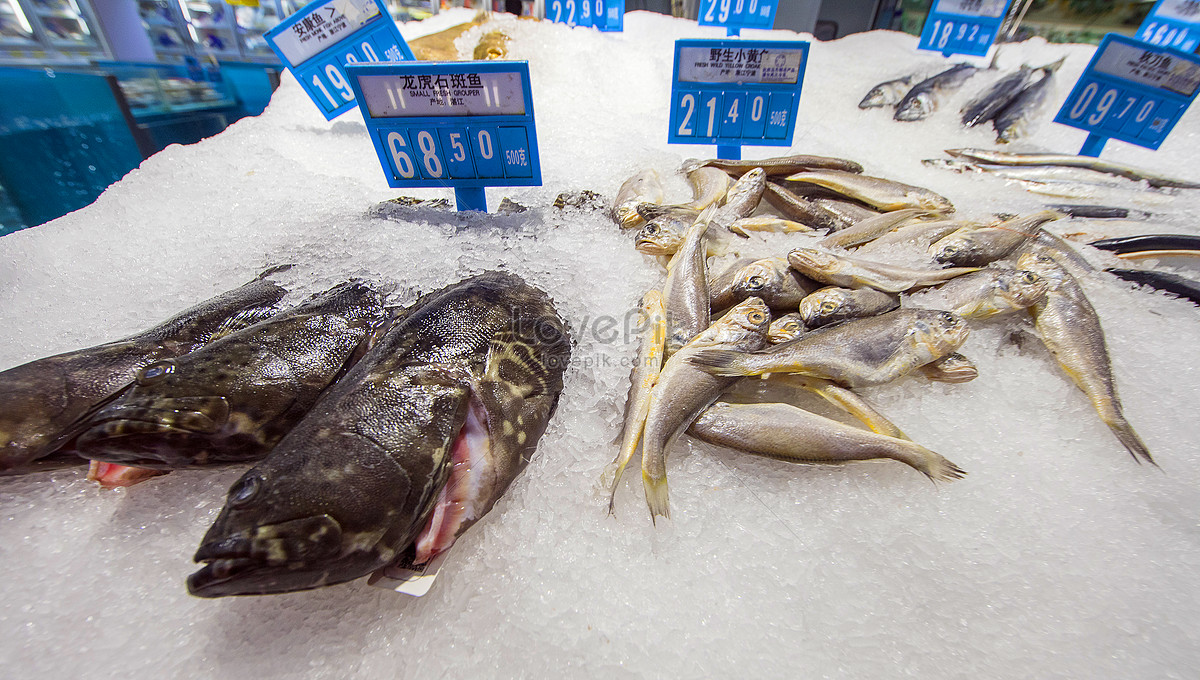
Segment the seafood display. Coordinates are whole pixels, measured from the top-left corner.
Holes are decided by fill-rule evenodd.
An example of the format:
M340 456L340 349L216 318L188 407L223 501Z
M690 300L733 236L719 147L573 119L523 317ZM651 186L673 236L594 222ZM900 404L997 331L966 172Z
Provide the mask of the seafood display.
M887 677L1186 677L1200 660L1192 631L1200 620L1200 540L1193 529L1198 469L1185 413L1197 387L1200 309L1161 290L1199 295L1190 148L1199 124L1190 110L1156 153L1112 141L1098 160L1073 156L1085 134L1049 121L1094 48L1034 41L999 44L1002 64L933 93L939 107L922 122L894 122L892 107L917 84L962 60L915 51L916 38L887 30L812 43L789 147L743 146L738 160L707 146L665 143L673 41L721 35L684 20L633 10L620 33L539 21L490 20L440 38L450 59L470 58L475 48L529 62L543 186L487 187L488 211L456 212L448 187L389 188L356 111L328 122L287 73L266 112L197 144L163 150L89 206L48 225L0 237L0 375L52 355L130 335L283 262L293 268L265 276L242 321L162 343L69 416L41 421L55 451L16 463L2 479L6 668L15 677L368 677L605 675ZM1018 142L994 143L997 116L963 128L963 106L1026 64L1027 86L1046 81L1044 108ZM50 413L62 392L53 360L25 373L43 381L27 412ZM453 7L400 30L410 43L475 15ZM859 110L858 100L873 84L900 79L878 95L894 103ZM1036 70L1066 57L1051 80ZM1030 157L1072 165L1013 165ZM410 136L413 165L426 169Z

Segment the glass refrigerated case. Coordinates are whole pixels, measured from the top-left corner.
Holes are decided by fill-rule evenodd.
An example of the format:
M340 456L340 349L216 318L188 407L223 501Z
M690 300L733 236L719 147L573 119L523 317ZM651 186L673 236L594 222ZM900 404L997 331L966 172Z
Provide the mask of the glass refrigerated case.
M95 18L85 0L81 3L76 0L0 0L0 60L11 62L45 62L52 63L71 62L82 63L94 58L106 58L107 47L97 25Z

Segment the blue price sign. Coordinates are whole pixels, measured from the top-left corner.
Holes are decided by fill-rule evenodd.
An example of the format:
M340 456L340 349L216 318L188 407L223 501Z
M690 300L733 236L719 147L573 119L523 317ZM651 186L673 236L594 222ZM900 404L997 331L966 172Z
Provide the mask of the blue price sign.
M391 187L436 187L479 188L489 186L541 186L541 177L528 62L493 62L352 64L345 68L387 179Z
M545 18L553 22L565 23L571 26L594 27L602 31L623 31L623 19L625 11L625 0L548 0L545 4Z
M748 28L773 29L778 0L701 0L697 17L699 25L720 26L733 29Z
M1147 16L1136 35L1139 40L1155 45L1166 46L1194 53L1200 41L1200 0L1159 0Z
M787 146L791 143L810 43L799 41L689 40L676 40L668 143Z
M1113 138L1156 150L1195 97L1200 83L1200 57L1171 48L1152 45L1110 32L1104 39L1055 118L1055 122L1085 130L1104 138Z
M413 54L401 36L381 0L317 0L293 14L264 35L268 43L329 121L355 106L354 93L346 76L344 65L365 62L393 62L414 59Z
M957 54L981 56L986 55L999 30L1011 0L937 0L926 19L917 48L941 52L946 56Z

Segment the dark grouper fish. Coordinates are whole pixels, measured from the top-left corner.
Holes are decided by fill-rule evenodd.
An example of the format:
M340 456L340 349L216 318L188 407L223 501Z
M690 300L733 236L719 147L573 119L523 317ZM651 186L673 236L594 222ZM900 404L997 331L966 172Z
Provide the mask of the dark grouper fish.
M220 336L253 324L274 314L276 303L287 293L283 288L264 278L269 270L253 282L201 303L148 330L125 339L41 359L0 372L0 472L15 473L35 468L34 462L51 455L68 441L66 428L96 404L131 381L139 370L150 364L186 354Z
M219 339L187 356L151 364L139 372L134 383L92 412L74 431L80 433L74 444L77 454L93 460L151 469L178 469L261 459L311 408L321 393L361 355L372 332L381 326L386 316L380 294L360 282L343 283L269 319Z
M420 566L449 547L458 536L488 511L530 459L556 405L571 348L566 329L548 295L510 274L489 272L425 296L403 314L354 368L322 397L311 413L261 462L232 486L225 506L198 549L194 559L208 564L187 579L190 593L203 597L290 592L353 580L396 562Z

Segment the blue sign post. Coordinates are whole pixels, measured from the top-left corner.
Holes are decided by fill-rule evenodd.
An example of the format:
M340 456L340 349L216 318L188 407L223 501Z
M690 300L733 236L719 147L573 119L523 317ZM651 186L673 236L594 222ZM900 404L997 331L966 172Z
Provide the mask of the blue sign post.
M802 41L686 40L676 40L668 142L680 144L717 144L720 158L739 159L741 145L789 146L794 135L795 120L810 44Z
M926 18L917 49L937 51L948 57L954 54L985 56L998 34L1011 0L937 0Z
M697 17L699 24L705 26L718 26L727 27L727 36L738 36L742 28L773 29L778 0L701 0Z
M1085 130L1090 133L1079 155L1098 157L1109 137L1152 149L1157 149L1195 98L1200 84L1200 57L1168 47L1156 46L1110 32L1104 39L1055 118L1055 122Z
M264 34L265 39L329 121L355 106L354 93L345 75L344 66L349 63L413 60L414 56L399 32L381 0L318 0L307 5Z
M545 18L553 22L565 23L571 26L594 27L601 31L610 32L623 31L623 19L625 11L625 0L548 0L545 5Z
M527 61L491 61L487 62L431 62L347 65L346 71L390 187L454 187L458 210L487 210L484 186L540 186L542 182L528 65Z
M1138 30L1136 36L1139 40L1155 45L1167 46L1189 52L1195 52L1200 40L1200 0L1159 0L1152 9Z

